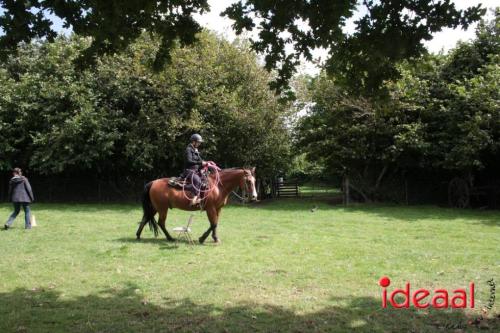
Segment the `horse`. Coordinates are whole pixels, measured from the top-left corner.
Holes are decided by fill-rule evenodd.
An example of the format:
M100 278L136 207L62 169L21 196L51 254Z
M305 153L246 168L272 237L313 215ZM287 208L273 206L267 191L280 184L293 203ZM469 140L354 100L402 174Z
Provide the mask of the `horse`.
M142 196L143 216L136 234L137 240L139 240L144 227L147 223L157 237L158 233L158 225L166 236L167 241L175 241L168 232L165 226L168 210L176 208L188 211L205 210L210 223L208 230L198 239L202 245L211 232L214 243L221 242L217 235L217 227L220 214L222 208L227 202L230 193L238 187L247 192L251 201L257 201L257 194L255 184L255 167L251 168L236 168L224 169L218 172L209 174L208 179L208 186L209 190L203 200L201 205L190 206L190 200L185 194L183 189L178 189L169 185L169 178L163 178L157 179L146 184ZM158 222L156 222L155 216L158 212Z

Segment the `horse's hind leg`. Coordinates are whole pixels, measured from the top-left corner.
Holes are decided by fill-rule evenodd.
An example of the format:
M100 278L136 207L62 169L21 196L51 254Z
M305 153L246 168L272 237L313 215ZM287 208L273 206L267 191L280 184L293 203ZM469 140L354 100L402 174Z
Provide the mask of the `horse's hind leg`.
M158 223L161 229L165 235L168 241L173 241L175 240L168 232L165 226L166 219L167 217L168 209L164 210L166 211L160 212L159 213L159 218Z
M141 221L137 231L136 234L137 241L138 240L140 240L140 238L142 231L144 227L147 222L145 221Z
M140 239L143 229L148 222L147 217L143 217L143 218L139 225L138 229L136 233L136 239L139 240L141 240ZM150 218L154 220L154 216L156 213L154 210L150 213L152 214Z

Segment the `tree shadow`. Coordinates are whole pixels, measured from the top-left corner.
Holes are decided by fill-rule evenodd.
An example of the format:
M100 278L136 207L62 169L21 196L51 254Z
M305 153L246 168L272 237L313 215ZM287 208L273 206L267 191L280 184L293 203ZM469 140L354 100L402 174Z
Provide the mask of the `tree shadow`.
M280 306L262 303L242 303L219 305L197 303L187 298L157 300L155 305L145 297L136 285L130 283L122 289L111 289L99 291L90 295L69 298L57 290L45 288L30 290L20 288L13 291L0 293L1 332L249 332L437 332L450 332L460 329L472 332L482 329L497 331L500 327L499 317L476 321L465 313L457 310L449 311L439 310L420 312L413 309L381 309L380 300L369 297L334 298L332 302L339 305L325 307L315 312L302 313Z
M500 210L461 209L424 205L416 205L376 204L353 203L348 206L344 206L337 201L330 198L318 198L296 199L288 198L286 199L276 199L263 202L248 207L254 209L276 211L303 212L325 211L353 213L363 213L363 215L380 217L386 219L392 219L416 222L426 219L434 220L440 222L460 219L467 222L484 224L490 226L500 226Z
M322 209L336 209L338 198L326 197L305 197L303 198L282 198L268 199L245 205L250 209L257 209L279 211L306 211L311 209L318 205L322 205Z
M36 202L30 205L31 209L38 213L51 213L56 212L62 214L66 213L70 214L91 213L96 213L109 212L121 214L137 214L137 220L140 220L142 212L140 204L111 204L107 203L95 204L82 204L76 203L72 204L68 203L59 204L51 203L38 203ZM13 210L12 204L4 203L0 203L0 209L6 209L8 212Z
M361 212L367 215L371 215L388 219L393 219L402 220L410 222L417 222L423 220L432 220L438 223L442 222L447 223L454 220L463 220L468 223L478 223L490 226L500 226L500 211L496 210L462 209L423 205L416 205L408 206L375 204L356 204L338 209L348 212Z
M141 208L140 204L126 204L104 203L87 204L75 203L64 203L60 204L50 203L34 203L33 206L39 212L46 211L50 212L53 211L57 211L61 213L67 212L72 214L77 213L97 213L105 211L110 211L114 213L127 214L138 212ZM136 218L140 221L140 215Z

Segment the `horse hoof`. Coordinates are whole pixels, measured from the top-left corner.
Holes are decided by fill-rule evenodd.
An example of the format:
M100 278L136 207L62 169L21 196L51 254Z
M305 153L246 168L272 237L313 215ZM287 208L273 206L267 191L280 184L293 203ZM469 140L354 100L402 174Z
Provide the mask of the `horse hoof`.
M175 239L173 238L167 238L167 242L175 242Z
M205 240L201 237L198 239L200 244L203 244Z
M214 243L218 245L221 244L221 240L220 239L216 239L215 238Z

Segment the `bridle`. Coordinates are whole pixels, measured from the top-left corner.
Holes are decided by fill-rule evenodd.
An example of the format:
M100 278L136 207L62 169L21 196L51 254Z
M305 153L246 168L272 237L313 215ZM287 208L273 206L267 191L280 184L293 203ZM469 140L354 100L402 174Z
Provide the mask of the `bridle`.
M234 191L232 191L233 194L243 201L248 201L248 202L252 201L252 195L255 189L255 178L251 172L249 175L247 170L245 170L245 174L243 180L244 185L242 187L240 183L240 185L245 191L247 193L247 197L245 198L239 195ZM253 189L252 187L253 184Z

